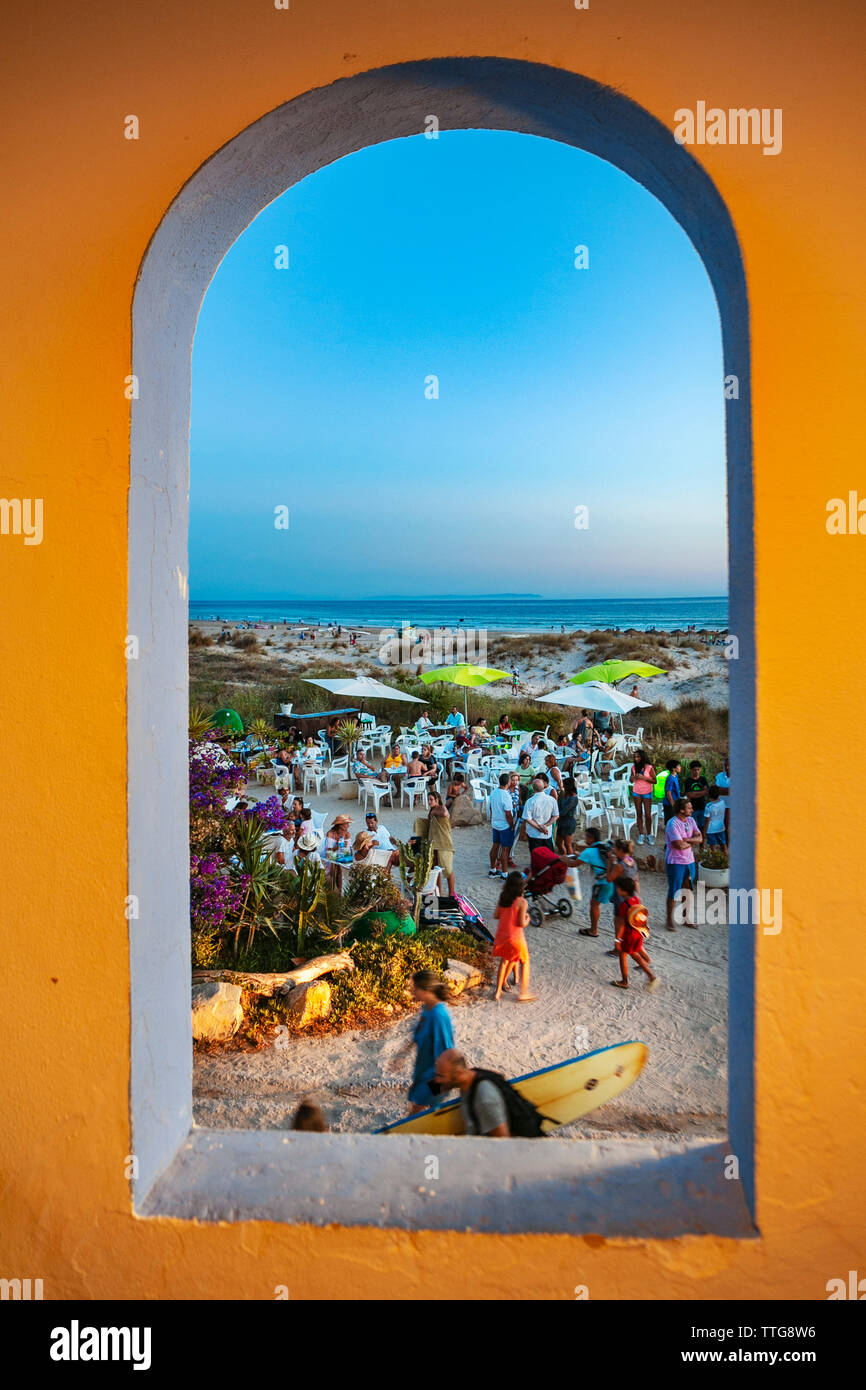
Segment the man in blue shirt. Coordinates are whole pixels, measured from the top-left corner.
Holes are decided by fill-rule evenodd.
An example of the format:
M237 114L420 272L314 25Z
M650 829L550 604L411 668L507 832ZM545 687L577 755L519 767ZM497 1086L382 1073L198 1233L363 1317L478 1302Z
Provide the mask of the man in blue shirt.
M446 725L450 727L457 728L464 725L464 718L455 705L445 720Z

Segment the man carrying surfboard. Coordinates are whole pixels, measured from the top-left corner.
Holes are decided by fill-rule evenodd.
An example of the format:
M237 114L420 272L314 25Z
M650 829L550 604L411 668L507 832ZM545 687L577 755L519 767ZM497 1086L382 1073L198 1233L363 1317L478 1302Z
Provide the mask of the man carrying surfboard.
M460 1107L466 1134L490 1137L542 1137L544 1116L499 1073L481 1069L470 1068L464 1055L455 1049L449 1049L437 1057L435 1074L436 1080L442 1090L458 1088L460 1092Z

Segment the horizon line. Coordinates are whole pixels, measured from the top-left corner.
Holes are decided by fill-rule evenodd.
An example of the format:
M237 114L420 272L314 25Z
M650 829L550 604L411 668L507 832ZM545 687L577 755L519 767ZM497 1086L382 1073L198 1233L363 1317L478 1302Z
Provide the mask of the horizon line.
M341 603L389 602L404 601L429 602L437 601L462 602L496 598L518 599L522 601L543 602L601 603L632 602L644 603L657 602L703 601L723 599L728 600L730 594L697 594L647 596L591 596L584 598L577 598L530 594L503 593L493 593L450 595L435 594L431 595L406 594L348 597L280 596L243 595L230 598L226 596L218 598L189 598L188 603L244 602Z

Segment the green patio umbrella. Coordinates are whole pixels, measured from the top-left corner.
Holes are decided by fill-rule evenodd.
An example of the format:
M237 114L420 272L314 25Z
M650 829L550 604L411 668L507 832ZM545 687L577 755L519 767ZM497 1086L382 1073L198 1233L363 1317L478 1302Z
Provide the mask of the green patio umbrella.
M608 660L584 670L570 679L570 683L581 684L594 681L612 684L629 676L649 677L658 674L667 674L662 669L643 662L618 660Z
M436 681L440 681L464 687L464 716L468 725L468 699L465 688L481 686L508 677L509 673L491 668L484 668L466 663L459 663L454 666L432 670L421 675L421 681L428 684Z
M243 733L244 726L240 716L235 710L225 707L216 711L212 718L212 726L224 728L232 732Z

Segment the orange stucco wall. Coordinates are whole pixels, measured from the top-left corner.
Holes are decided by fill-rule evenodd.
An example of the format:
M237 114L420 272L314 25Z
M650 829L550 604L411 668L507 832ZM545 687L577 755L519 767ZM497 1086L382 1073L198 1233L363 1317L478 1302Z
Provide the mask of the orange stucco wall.
M859 776L858 734L866 725L863 685L866 537L827 535L825 502L866 484L863 445L864 353L862 67L866 14L856 0L816 5L798 0L730 0L725 6L597 0L579 12L566 0L439 0L429 7L396 0L294 0L288 12L260 0L72 6L20 0L6 7L2 235L3 426L0 495L44 498L43 545L0 535L0 626L7 781L3 805L4 1043L0 1156L0 1275L43 1277L46 1297L270 1298L277 1283L302 1297L572 1297L575 1283L588 1283L591 1298L823 1297L827 1279L866 1265L862 1204L849 1202L862 1177L863 1071L855 1062L862 1034L863 957L842 951L857 887L827 867L858 875L858 854L804 846L804 828L845 834ZM312 87L385 63L452 54L488 54L555 64L616 86L672 127L675 108L696 104L783 108L784 150L774 159L749 146L695 149L727 202L742 243L752 305L758 636L758 883L784 889L784 931L759 939L757 1167L761 1240L739 1244L710 1238L649 1242L296 1229L261 1223L209 1227L133 1218L124 1167L128 1148L128 956L125 889L125 731L126 497L128 484L130 307L136 273L148 240L178 189L208 155L265 112ZM820 738L814 712L832 710L852 740ZM141 140L123 140L123 118L139 115ZM815 817L820 787L834 811Z

